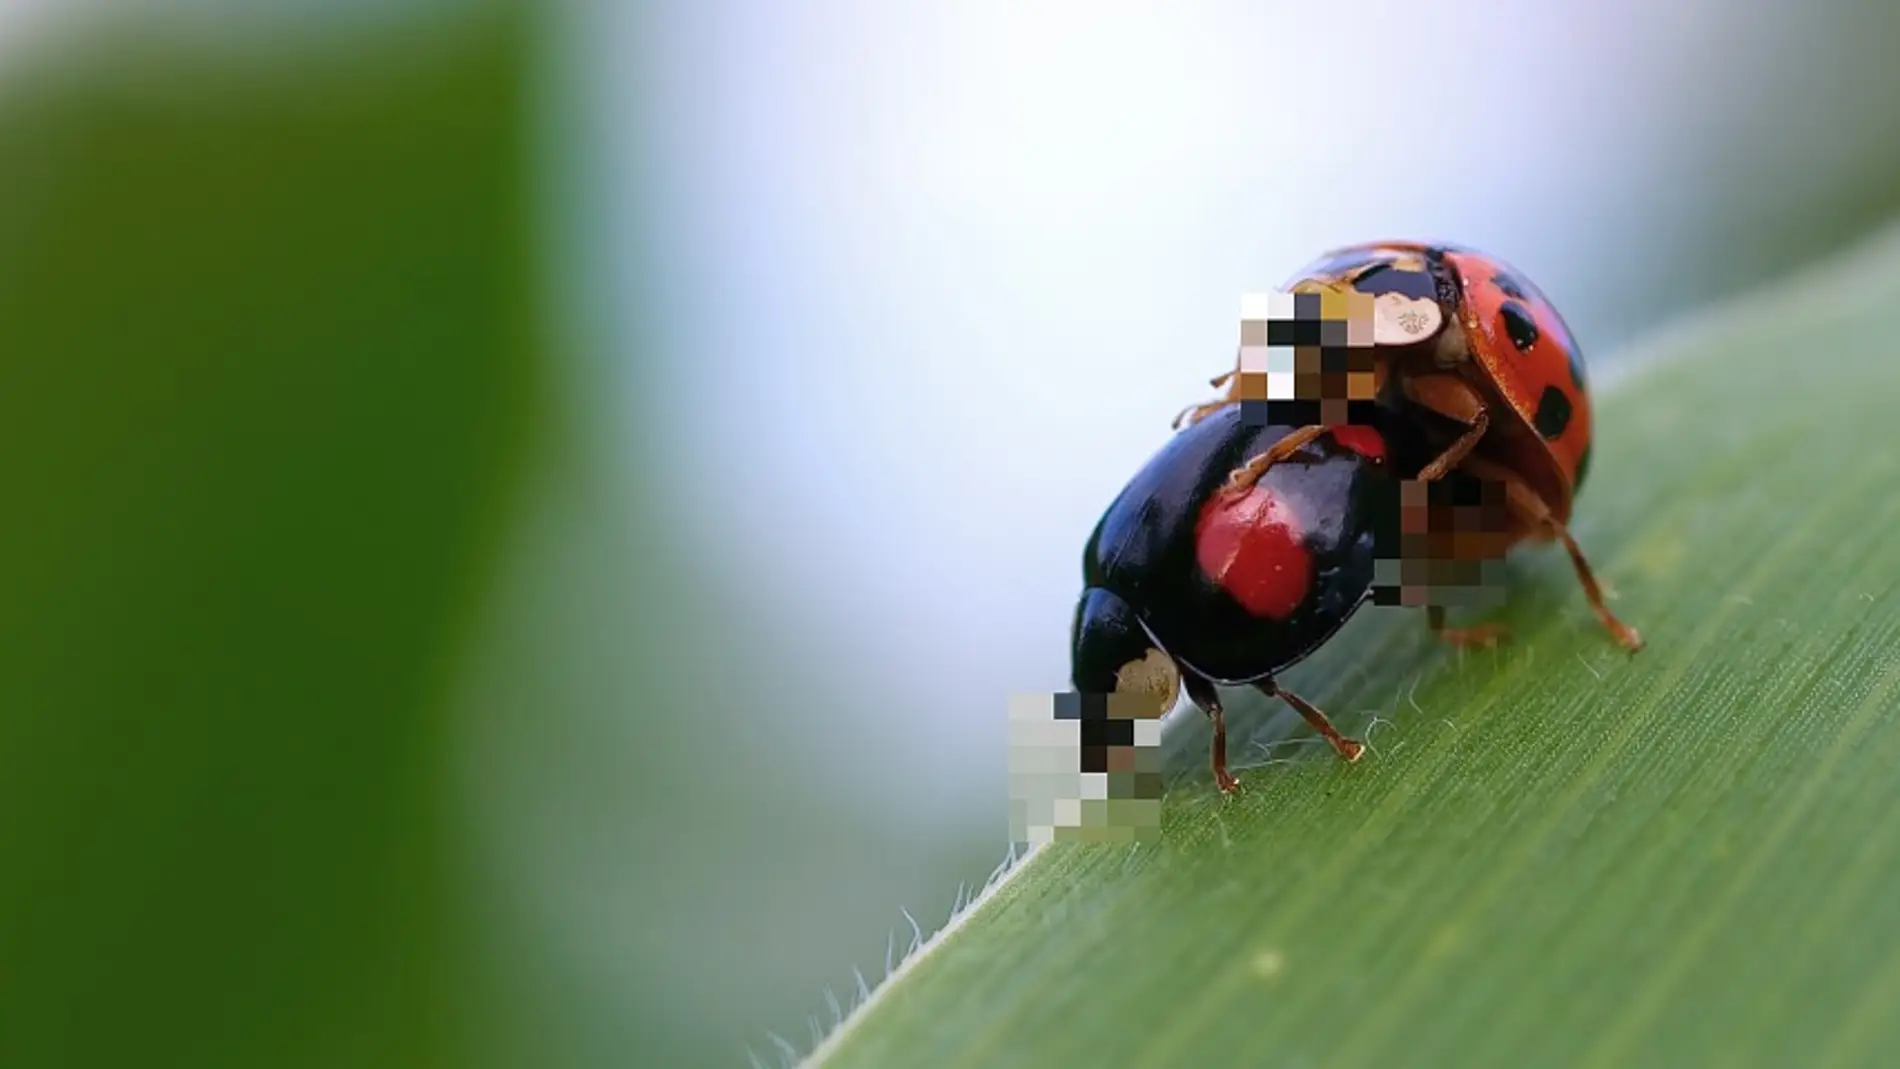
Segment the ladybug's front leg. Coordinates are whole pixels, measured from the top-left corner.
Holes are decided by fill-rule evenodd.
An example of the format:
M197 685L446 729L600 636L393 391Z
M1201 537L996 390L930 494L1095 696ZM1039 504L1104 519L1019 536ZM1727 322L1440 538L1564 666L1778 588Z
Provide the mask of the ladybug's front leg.
M1329 430L1328 426L1321 424L1304 426L1283 437L1265 451L1250 459L1231 473L1225 488L1226 492L1237 494L1252 488L1273 464L1285 459Z
M1507 507L1534 530L1542 529L1564 544L1592 609L1615 640L1632 654L1646 645L1637 630L1619 620L1605 605L1603 594L1583 554L1565 524L1558 521L1536 491L1510 471L1486 459L1472 458L1465 463L1465 469L1477 477L1499 482L1505 490Z
M1180 429L1185 423L1191 425L1198 422L1213 412L1239 400L1237 386L1218 399L1189 406L1181 411L1176 417L1172 425L1174 429ZM1220 389L1236 378L1240 371L1237 367L1211 379L1210 386L1216 389Z
M1430 482L1442 478L1466 459L1490 427L1488 410L1482 399L1469 384L1452 375L1434 374L1407 377L1404 388L1407 397L1420 406L1465 424L1466 428L1450 446L1420 470L1416 477L1419 481Z
M1420 470L1417 476L1418 481L1429 482L1439 479L1464 462L1488 429L1488 412L1481 407L1466 431L1436 458Z

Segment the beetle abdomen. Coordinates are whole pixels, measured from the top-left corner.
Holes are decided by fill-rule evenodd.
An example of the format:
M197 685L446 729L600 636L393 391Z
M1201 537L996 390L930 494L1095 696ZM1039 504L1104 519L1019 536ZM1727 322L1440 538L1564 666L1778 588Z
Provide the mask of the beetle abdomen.
M1182 430L1148 462L1105 513L1084 551L1085 583L1123 598L1167 652L1195 671L1219 682L1246 682L1270 676L1302 658L1337 630L1369 595L1382 524L1396 522L1396 486L1380 463L1326 434L1271 467L1249 491L1236 497L1221 493L1232 470L1293 431L1293 427L1249 425L1235 405Z

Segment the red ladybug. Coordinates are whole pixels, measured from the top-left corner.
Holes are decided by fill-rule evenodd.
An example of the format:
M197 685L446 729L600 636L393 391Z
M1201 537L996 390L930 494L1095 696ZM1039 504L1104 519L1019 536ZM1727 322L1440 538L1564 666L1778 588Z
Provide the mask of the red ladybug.
M1226 733L1216 685L1249 685L1292 706L1348 760L1359 758L1363 744L1340 734L1320 710L1278 685L1275 677L1322 645L1371 597L1378 560L1392 558L1399 513L1399 484L1388 471L1385 440L1374 427L1348 425L1303 443L1245 488L1228 488L1230 473L1249 456L1284 440L1297 428L1257 425L1232 405L1174 436L1133 478L1100 518L1083 552L1084 587L1072 625L1072 680L1075 690L1110 707L1082 717L1103 727L1161 714L1173 705L1182 689L1215 725L1210 759L1216 783L1224 793L1238 787L1226 766Z
M1593 427L1587 378L1578 346L1556 309L1526 277L1495 257L1454 245L1386 240L1337 249L1313 261L1282 288L1299 294L1349 290L1376 297L1392 317L1406 316L1406 341L1376 345L1372 386L1383 411L1422 426L1433 435L1436 454L1419 466L1416 478L1432 482L1455 468L1501 486L1509 524L1503 544L1557 540L1565 546L1593 610L1615 639L1632 652L1644 646L1639 633L1610 613L1587 561L1568 530L1574 498L1589 472ZM1184 414L1196 420L1243 397L1242 375L1231 372L1213 381L1229 387L1225 397ZM1280 459L1267 450L1235 470L1236 485L1257 477ZM1314 426L1297 433L1308 437L1325 431Z

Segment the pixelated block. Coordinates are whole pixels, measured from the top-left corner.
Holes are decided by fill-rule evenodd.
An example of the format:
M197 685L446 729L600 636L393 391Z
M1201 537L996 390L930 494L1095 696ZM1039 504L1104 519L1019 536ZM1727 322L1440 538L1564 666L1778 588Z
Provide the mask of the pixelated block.
M1063 692L1014 696L1010 702L1010 749L1009 758L1011 841L1033 845L1056 841L1135 842L1158 833L1162 790L1162 720L1152 703L1136 700L1118 702L1111 696Z

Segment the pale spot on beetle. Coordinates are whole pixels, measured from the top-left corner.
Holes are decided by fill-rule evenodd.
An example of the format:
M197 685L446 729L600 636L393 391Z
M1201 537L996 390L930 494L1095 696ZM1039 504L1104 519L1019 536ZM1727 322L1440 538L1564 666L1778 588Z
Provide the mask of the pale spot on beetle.
M1254 957L1251 963L1252 972L1259 978L1265 980L1272 980L1281 975L1285 967L1285 957L1279 950L1269 949L1261 952Z
M1374 302L1373 329L1372 333L1374 344L1400 346L1419 343L1436 334L1444 325L1443 313L1436 301L1408 298L1398 292L1378 295Z
M1169 712L1178 699L1181 682L1178 670L1170 657L1162 651L1150 648L1143 659L1124 664L1117 672L1115 690L1111 698L1116 706L1117 717L1138 720L1158 718Z

